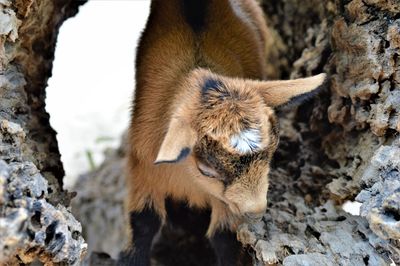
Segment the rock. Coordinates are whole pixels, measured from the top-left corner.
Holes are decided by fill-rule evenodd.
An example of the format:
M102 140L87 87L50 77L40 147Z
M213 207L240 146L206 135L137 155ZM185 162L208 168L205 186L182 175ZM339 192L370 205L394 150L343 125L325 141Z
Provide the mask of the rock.
M361 216L366 217L370 224L372 230L380 237L384 239L390 239L395 240L400 239L400 139L398 145L388 146L381 146L375 153L371 160L371 162L365 171L362 179L366 188L360 192L356 199L363 203L361 207Z
M8 164L4 161L0 159L0 184L3 184L0 194L2 196L0 202L7 203L7 207L2 210L2 215L0 219L0 261L5 262L13 255L18 252L19 260L24 263L29 263L38 258L43 262L59 263L63 262L69 265L78 265L86 250L86 245L81 235L82 229L80 224L63 205L59 204L55 206L48 203L45 199L48 198L48 182L39 172L35 165L29 162L22 163L14 162Z
M333 262L332 262L328 256L318 253L312 253L305 255L306 254L296 255L291 255L285 258L283 262L283 266L301 266L305 265L310 266L334 266Z
M54 131L49 124L49 115L44 111L45 85L50 74L58 28L65 19L77 12L78 3L71 0L53 1L37 1L27 0L7 1L0 1L0 170L0 265L23 265L39 261L45 265L79 265L86 252L87 246L81 235L82 231L80 223L73 217L68 208L69 202L73 195L62 189L63 171Z
M123 159L122 161L123 150L121 149L107 154L106 160L99 168L92 172L81 176L76 184L77 197L72 200L72 210L74 214L84 224L84 235L89 247L89 254L94 251L106 253L117 259L119 253L124 247L128 239L129 235L124 233L125 229L123 206L124 198L126 192L125 187L125 181L123 177Z

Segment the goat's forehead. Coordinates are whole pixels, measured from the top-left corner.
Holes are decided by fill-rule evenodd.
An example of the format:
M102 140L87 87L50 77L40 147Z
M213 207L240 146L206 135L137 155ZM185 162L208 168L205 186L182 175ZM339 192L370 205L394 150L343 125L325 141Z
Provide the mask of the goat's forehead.
M260 95L253 90L249 89L247 90L230 84L226 84L221 81L212 79L209 79L204 82L199 103L199 108L196 117L201 129L202 133L214 133L214 135L234 135L232 134L242 135L244 139L254 139L255 135L262 136L262 132L256 133L264 123L268 123L268 116L273 115L273 111L265 105Z
M246 154L258 151L262 148L263 144L263 137L260 128L247 128L237 133L233 134L229 137L229 143L226 144L241 154Z
M208 130L206 134L215 140L220 143L220 145L230 152L242 155L256 152L261 150L267 147L270 141L270 137L272 125L270 123L267 119L267 121L252 123L247 123L231 124L230 121L223 121L215 127Z
M205 81L202 89L200 105L199 111L196 116L196 121L200 134L208 135L219 142L224 147L231 152L241 154L248 154L259 151L268 146L269 142L270 129L275 127L270 123L276 120L270 118L274 116L273 110L265 105L264 102L258 94L251 90L247 90L235 87L231 84L226 84L218 80L210 79Z
M248 89L247 90L241 87L230 84L226 84L218 80L213 79L209 79L204 82L202 89L200 104L205 113L216 113L223 116L225 112L233 117L237 117L241 119L248 117L249 119L255 115L255 110L260 108L260 104L262 103L262 98L252 90Z

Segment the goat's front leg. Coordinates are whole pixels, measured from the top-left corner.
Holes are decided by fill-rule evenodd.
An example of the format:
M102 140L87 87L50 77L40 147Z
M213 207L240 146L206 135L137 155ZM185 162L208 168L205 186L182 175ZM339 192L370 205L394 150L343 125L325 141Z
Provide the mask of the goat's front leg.
M128 250L121 253L118 262L118 266L150 266L150 255L152 244L154 237L160 229L161 225L161 219L157 213L151 208L146 208L138 213L134 211L130 212L130 224L132 232L132 242L131 246Z
M210 239L211 246L212 246L215 252L217 259L218 266L233 266L238 265L239 258L239 254L241 250L241 246L236 237L236 233L229 231L217 231Z

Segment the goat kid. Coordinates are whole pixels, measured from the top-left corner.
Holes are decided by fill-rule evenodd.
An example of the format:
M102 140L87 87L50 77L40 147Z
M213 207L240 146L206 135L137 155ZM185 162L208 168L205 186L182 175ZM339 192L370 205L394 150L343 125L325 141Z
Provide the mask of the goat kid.
M166 199L176 202L185 202L188 208L211 210L210 222L206 234L215 250L219 265L236 265L236 253L240 247L236 240L234 233L240 223L259 220L265 212L267 205L268 176L270 160L278 144L278 123L274 109L280 106L298 102L312 96L325 80L325 74L302 79L282 81L264 81L266 65L268 32L262 11L255 0L152 0L150 16L138 47L136 66L136 86L133 115L130 126L126 173L128 190L126 206L132 236L130 246L121 256L119 265L149 265L151 246L155 235L167 220Z

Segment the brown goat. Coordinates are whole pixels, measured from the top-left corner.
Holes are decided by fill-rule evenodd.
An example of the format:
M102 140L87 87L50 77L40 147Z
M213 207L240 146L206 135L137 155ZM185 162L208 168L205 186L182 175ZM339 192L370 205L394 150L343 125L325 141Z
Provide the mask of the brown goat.
M267 30L262 11L255 0L152 0L150 15L137 52L136 73L136 88L133 114L129 134L129 150L127 158L127 174L128 197L126 203L132 234L130 249L123 253L119 263L123 265L150 265L149 255L153 238L167 219L166 198L176 202L185 202L189 208L210 209L211 215L207 235L216 252L219 265L235 265L238 243L226 243L235 240L234 233L238 225L245 221L250 222L261 218L266 209L267 199L269 163L278 143L278 123L273 109L308 97L325 81L325 74L303 79L283 81L265 81L265 45Z

